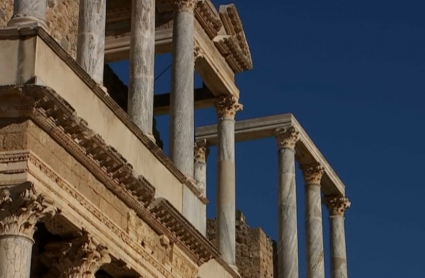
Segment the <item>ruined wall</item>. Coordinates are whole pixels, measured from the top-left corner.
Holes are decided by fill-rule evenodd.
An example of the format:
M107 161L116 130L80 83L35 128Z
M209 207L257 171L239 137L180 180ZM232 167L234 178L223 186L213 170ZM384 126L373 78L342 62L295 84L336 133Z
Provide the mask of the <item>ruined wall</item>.
M265 233L261 228L250 228L246 222L245 217L240 211L237 211L236 220L236 261L239 272L242 278L270 278L277 277L275 271L273 242ZM215 231L216 219L209 219L207 223L207 237L213 242L215 242Z
M78 17L78 6L79 0L48 0L48 7L46 15L47 24L52 35L69 54L74 58L76 57L77 41ZM0 0L0 28L5 27L12 16L13 12L13 0Z

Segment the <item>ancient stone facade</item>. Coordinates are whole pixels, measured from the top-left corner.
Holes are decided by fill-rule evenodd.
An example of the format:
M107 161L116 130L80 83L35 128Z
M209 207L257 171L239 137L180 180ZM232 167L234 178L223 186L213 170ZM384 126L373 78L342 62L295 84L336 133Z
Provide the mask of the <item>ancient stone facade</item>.
M277 265L275 261L276 253L276 248L274 248L274 243L272 239L266 235L264 231L260 228L251 228L247 223L245 217L241 211L237 211L236 216L236 265L242 278L270 278L277 277ZM207 237L214 242L216 238L216 219L208 219L207 224Z

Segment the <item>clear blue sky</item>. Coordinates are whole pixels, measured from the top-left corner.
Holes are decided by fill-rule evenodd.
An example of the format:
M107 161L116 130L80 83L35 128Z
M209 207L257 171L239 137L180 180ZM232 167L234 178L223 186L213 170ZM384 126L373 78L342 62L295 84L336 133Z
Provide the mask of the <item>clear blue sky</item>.
M404 278L425 277L425 266L423 254L425 247L425 220L423 204L425 193L424 177L419 174L424 171L425 139L424 123L425 115L425 2L418 0L396 1L392 0L320 1L273 1L235 0L243 21L254 62L254 70L236 76L245 110L237 115L237 120L290 112L294 114L346 185L347 194L353 205L346 213L346 229L349 276L361 278ZM237 207L243 211L251 227L261 226L273 239L277 234L277 150L273 139L238 144L236 148L237 178ZM297 173L300 264L300 277L305 277L303 181ZM215 175L216 151L214 147L208 159L208 196L211 202L208 208L209 217L215 216ZM213 108L196 112L196 126L215 123L216 117ZM165 144L165 152L168 151L168 116L158 118L159 128ZM170 71L156 81L156 93L163 93L169 91ZM327 209L323 210L327 275L329 273L329 251ZM128 78L128 62L112 65L125 83ZM169 54L157 58L156 73L160 72L170 64ZM215 1L216 5L229 2ZM202 84L197 79L196 86Z

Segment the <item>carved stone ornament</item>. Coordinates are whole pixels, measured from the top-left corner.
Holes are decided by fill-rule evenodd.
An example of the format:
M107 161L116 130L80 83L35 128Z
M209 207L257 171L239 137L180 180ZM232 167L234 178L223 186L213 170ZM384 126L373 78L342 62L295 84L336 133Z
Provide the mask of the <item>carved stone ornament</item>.
M208 146L207 141L208 140L204 139L196 142L195 141L194 148L194 157L195 161L204 162L205 164L208 154L209 154L209 150Z
M239 103L237 98L233 96L220 96L214 100L214 104L217 111L218 117L221 119L234 119L236 114L236 112L243 110L243 105Z
M191 11L193 12L195 7L196 1L197 0L175 0L173 4L175 11Z
M42 255L46 258L49 258L54 262L50 274L58 273L60 278L94 278L96 273L102 265L110 263L111 261L107 247L101 244L97 243L93 237L84 230L82 236L68 242L65 241L61 242L52 242L46 245L44 254Z
M45 217L52 217L57 213L57 209L54 206L52 201L42 194L36 192L32 183L29 182L19 186L0 188L0 235L12 235L23 236L32 239L34 233L36 229L35 226L39 220Z
M301 166L301 169L303 173L305 182L308 185L320 185L321 179L324 173L324 167L319 164L320 163L316 163L314 164Z
M277 141L278 147L278 149L286 148L291 149L295 149L295 144L299 141L300 137L300 133L294 128L296 127L292 127L288 128L281 128L276 130L275 133Z
M331 197L326 197L324 201L325 205L327 206L329 210L330 216L343 216L347 208L348 209L351 205L351 203L348 198L339 196L341 197L329 196Z
M205 55L205 53L200 46L198 46L198 45L194 47L194 58L195 64L197 60L204 57Z

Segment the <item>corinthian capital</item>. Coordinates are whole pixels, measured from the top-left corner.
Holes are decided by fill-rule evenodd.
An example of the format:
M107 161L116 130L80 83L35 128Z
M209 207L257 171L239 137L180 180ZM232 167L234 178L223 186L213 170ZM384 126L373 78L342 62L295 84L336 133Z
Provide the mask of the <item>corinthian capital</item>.
M348 209L351 205L351 204L348 198L339 196L331 196L325 198L324 202L328 209L330 214L330 216L343 216L347 208Z
M222 119L234 119L236 112L240 111L243 109L243 105L239 103L237 98L233 96L220 96L214 100L214 104L219 118Z
M22 185L9 188L2 188L0 191L0 235L5 235L5 234L22 236L27 237L32 239L34 233L36 229L35 226L39 220L45 217L52 217L57 213L57 209L54 206L52 201L42 194L38 194L34 188L33 184L28 182Z
M209 151L208 145L206 139L205 139L195 142L194 149L194 157L195 161L204 162L205 164Z
M301 170L302 170L305 182L305 184L310 185L320 185L321 179L324 173L324 167L322 166L318 163L314 163L314 164L307 165L303 165L301 166Z
M61 242L52 242L46 245L44 253L41 255L45 257L53 260L53 267L50 273L52 274L58 271L60 274L60 278L94 278L96 273L102 265L110 263L111 261L107 247L99 243L89 234L84 230L82 236L68 242L65 241Z
M295 127L294 127L287 128L281 128L276 130L275 133L277 139L278 149L286 148L291 149L295 149L295 144L299 141L300 137L300 135L299 131L297 131Z
M174 0L174 3L173 3L175 11L191 11L193 12L195 7L196 1L197 0Z

